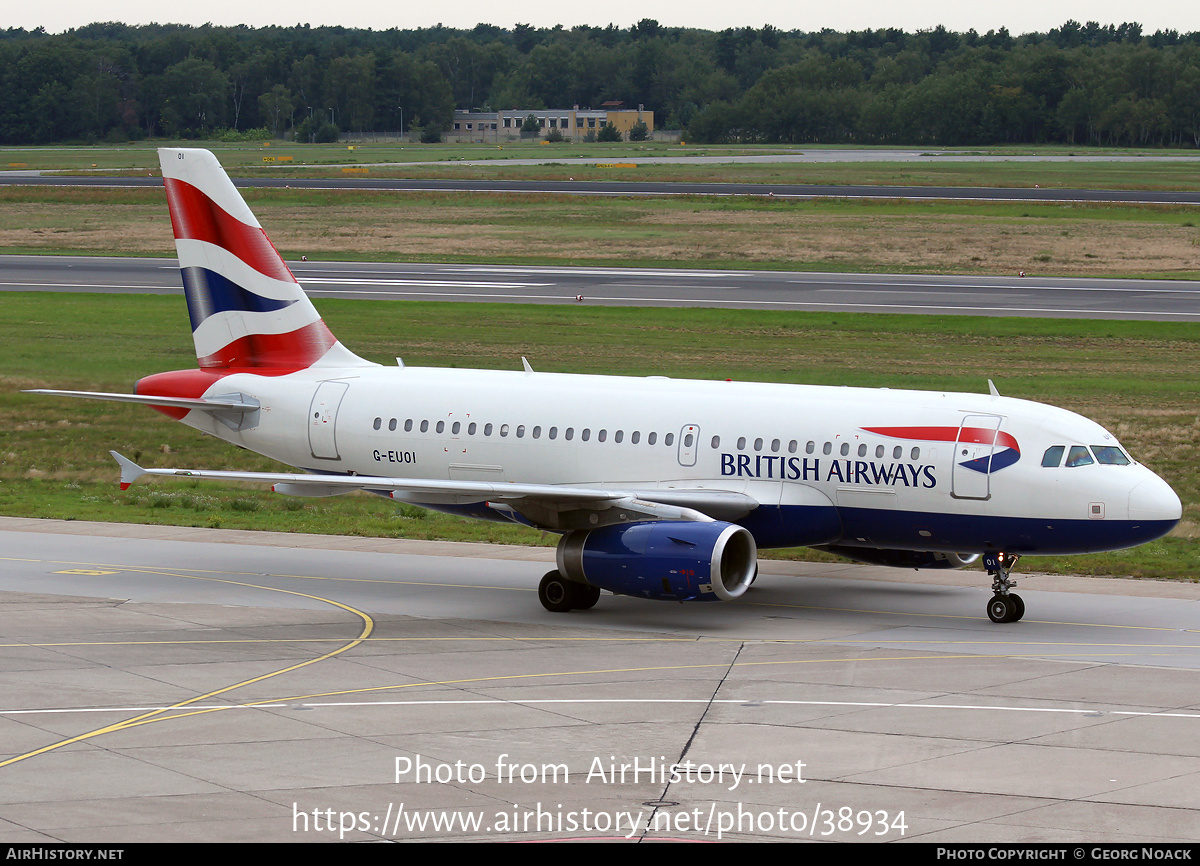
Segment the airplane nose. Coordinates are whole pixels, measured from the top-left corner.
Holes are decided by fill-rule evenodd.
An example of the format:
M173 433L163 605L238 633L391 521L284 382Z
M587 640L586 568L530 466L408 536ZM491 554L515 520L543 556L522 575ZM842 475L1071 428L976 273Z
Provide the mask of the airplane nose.
M1152 474L1134 486L1129 495L1128 508L1129 519L1136 521L1168 521L1172 524L1166 531L1173 527L1179 520L1182 514L1181 502L1178 496L1168 484L1156 475Z

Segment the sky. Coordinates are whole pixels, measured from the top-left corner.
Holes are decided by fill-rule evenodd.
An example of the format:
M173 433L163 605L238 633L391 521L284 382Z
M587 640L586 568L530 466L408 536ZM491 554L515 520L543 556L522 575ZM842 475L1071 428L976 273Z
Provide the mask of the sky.
M399 3L394 0L356 0L343 4L320 0L209 0L184 4L166 4L158 0L58 0L52 4L8 3L0 18L0 27L44 28L51 33L99 21L114 21L131 24L165 23L263 26L305 24L380 29L413 29L441 25L468 29L481 22L508 28L519 22L539 27L614 24L624 29L644 18L653 18L666 26L714 30L770 24L782 30L816 31L825 28L841 31L896 27L910 32L942 25L953 31L976 30L981 33L1006 26L1014 36L1027 32L1044 32L1071 19L1109 24L1137 21L1146 33L1168 28L1183 32L1200 31L1200 4L1168 0L1145 0L1135 3L1106 0L1012 0L1008 2L968 3L957 0L898 0L857 0L840 3L787 0L609 0L593 4L564 3L559 0L456 0L446 7L436 3Z

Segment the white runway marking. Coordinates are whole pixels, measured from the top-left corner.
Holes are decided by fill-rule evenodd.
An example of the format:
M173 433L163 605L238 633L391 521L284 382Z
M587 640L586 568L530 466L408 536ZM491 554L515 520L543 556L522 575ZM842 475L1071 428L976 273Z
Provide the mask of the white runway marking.
M756 699L655 699L585 698L525 699L511 697L502 699L479 699L315 702L311 701L237 704L190 705L190 711L278 708L355 708L417 706L516 705L529 706L572 705L648 705L804 706L843 708L1004 712L1096 716L1200 719L1200 712L1118 710L1095 707L1086 708L889 702ZM162 712L173 708L168 705L163 706L0 709L0 716L146 712Z

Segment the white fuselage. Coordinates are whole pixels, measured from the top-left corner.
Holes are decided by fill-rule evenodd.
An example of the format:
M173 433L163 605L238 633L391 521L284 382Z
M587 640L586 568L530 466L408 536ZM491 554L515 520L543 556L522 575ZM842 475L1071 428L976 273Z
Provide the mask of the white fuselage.
M293 466L321 473L639 489L675 488L728 490L749 495L761 505L747 525L763 547L830 542L868 547L975 552L993 547L1031 552L1064 553L1129 546L1161 534L1159 523L1179 518L1179 500L1162 480L1138 463L1042 466L1043 452L1054 446L1118 446L1102 426L1069 411L1018 399L975 394L456 369L360 367L342 370L316 367L278 377L233 373L211 386L205 397L241 392L262 403L257 425L236 432L200 412L191 412L185 423ZM814 509L837 516L842 528L836 540L812 535ZM973 441L963 430L990 431L991 441Z

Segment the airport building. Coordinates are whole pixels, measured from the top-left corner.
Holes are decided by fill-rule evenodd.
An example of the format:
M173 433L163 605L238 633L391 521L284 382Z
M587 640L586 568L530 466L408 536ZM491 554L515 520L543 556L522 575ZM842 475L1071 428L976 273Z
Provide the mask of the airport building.
M606 103L599 109L582 109L577 106L569 109L514 109L491 112L471 111L455 111L452 126L445 137L450 141L485 143L498 143L517 140L522 137L522 126L531 115L538 121L537 138L543 138L555 129L567 140L581 141L595 135L607 124L612 124L626 140L630 130L639 122L645 123L650 134L654 132L654 113L645 109L640 105L635 109L626 109L619 103Z

